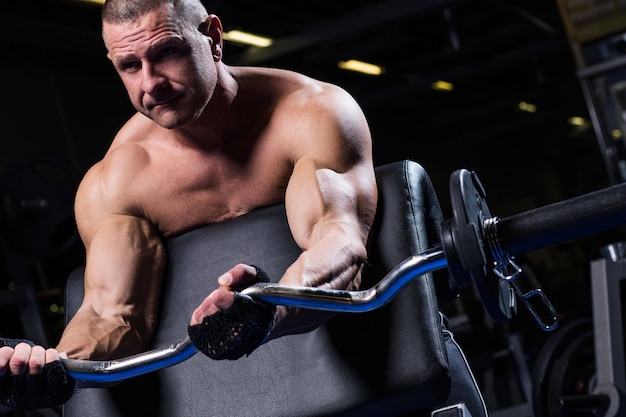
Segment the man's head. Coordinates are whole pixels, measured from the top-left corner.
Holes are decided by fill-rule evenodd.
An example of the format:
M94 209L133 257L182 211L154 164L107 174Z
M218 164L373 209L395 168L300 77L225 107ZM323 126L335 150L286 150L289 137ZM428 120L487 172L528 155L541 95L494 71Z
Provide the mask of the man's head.
M117 23L121 23L137 19L139 17L164 5L170 5L182 15L192 18L200 18L200 21L205 20L207 13L200 0L106 0L102 10L102 19L104 22Z
M216 16L208 14L200 0L107 0L102 10L103 26L103 36L108 54L123 82L136 109L162 126L168 128L178 127L201 116L216 87L216 69L222 55L221 23Z

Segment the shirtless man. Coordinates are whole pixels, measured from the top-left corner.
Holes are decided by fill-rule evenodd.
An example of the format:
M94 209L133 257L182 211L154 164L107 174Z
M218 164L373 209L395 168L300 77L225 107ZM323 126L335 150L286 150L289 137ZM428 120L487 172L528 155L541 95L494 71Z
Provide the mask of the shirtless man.
M360 108L343 89L283 70L227 66L223 61L222 25L217 16L208 14L199 0L108 0L103 9L103 37L111 60L137 112L118 133L104 158L87 173L77 192L75 208L77 224L86 249L85 294L83 305L68 325L56 349L32 348L25 343L0 348L0 374L38 374L46 363L58 360L61 351L71 358L95 360L127 356L144 350L154 332L166 254L161 240L207 224L239 216L260 207L284 201L293 237L304 252L281 277L280 284L350 289L358 288L362 264L366 258L365 244L374 214L377 195L372 161L370 132ZM219 277L220 287L210 294L192 315L190 324L199 324L204 317L232 307L235 289L250 285L255 279L255 268L239 264ZM321 323L293 309L278 308L269 339L305 330Z

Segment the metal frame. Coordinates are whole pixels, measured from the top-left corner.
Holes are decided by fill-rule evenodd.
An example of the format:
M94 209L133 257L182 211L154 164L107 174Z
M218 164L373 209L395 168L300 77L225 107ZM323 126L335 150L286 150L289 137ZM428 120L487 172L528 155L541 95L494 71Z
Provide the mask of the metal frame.
M626 383L625 360L626 342L624 338L625 313L622 307L622 300L626 292L626 258L619 259L599 259L591 262L591 276L594 334L594 343L597 386L592 394L602 394L608 396L610 403L604 417L626 417L626 407L623 403L626 396Z

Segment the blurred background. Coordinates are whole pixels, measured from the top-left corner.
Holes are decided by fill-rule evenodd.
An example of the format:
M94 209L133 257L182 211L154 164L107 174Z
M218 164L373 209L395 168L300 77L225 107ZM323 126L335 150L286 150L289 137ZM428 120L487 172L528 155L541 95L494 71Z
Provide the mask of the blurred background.
M291 69L343 87L361 104L372 129L376 165L408 158L423 164L433 182L447 218L449 209L448 178L456 168L475 170L485 187L492 214L505 217L626 181L626 7L616 0L346 0L286 1L216 0L203 3L223 20L226 39L224 60L231 65L257 65ZM120 81L106 57L100 34L100 3L83 0L4 1L0 15L0 41L2 48L0 120L3 127L0 141L0 235L3 251L0 260L0 336L23 337L55 344L63 326L63 286L69 273L84 262L83 250L73 225L72 198L82 174L103 156L115 133L133 112ZM492 409L504 409L521 400L513 387L505 396L494 394L494 381L515 379L505 368L493 371L499 350L509 351L510 334L522 334L522 351L529 367L548 336L537 328L523 308L510 324L493 325L469 290L460 301L444 307L450 315L464 317L458 333L475 367ZM519 260L552 301L564 321L591 316L589 262L598 257L602 246L623 239L623 230L614 230L525 255Z

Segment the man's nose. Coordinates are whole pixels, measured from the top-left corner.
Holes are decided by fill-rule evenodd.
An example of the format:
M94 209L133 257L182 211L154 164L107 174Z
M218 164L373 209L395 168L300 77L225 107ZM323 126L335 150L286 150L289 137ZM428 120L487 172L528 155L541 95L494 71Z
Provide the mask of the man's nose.
M160 74L157 68L153 65L147 64L142 65L142 88L144 92L151 95L164 87L167 81L165 77Z

